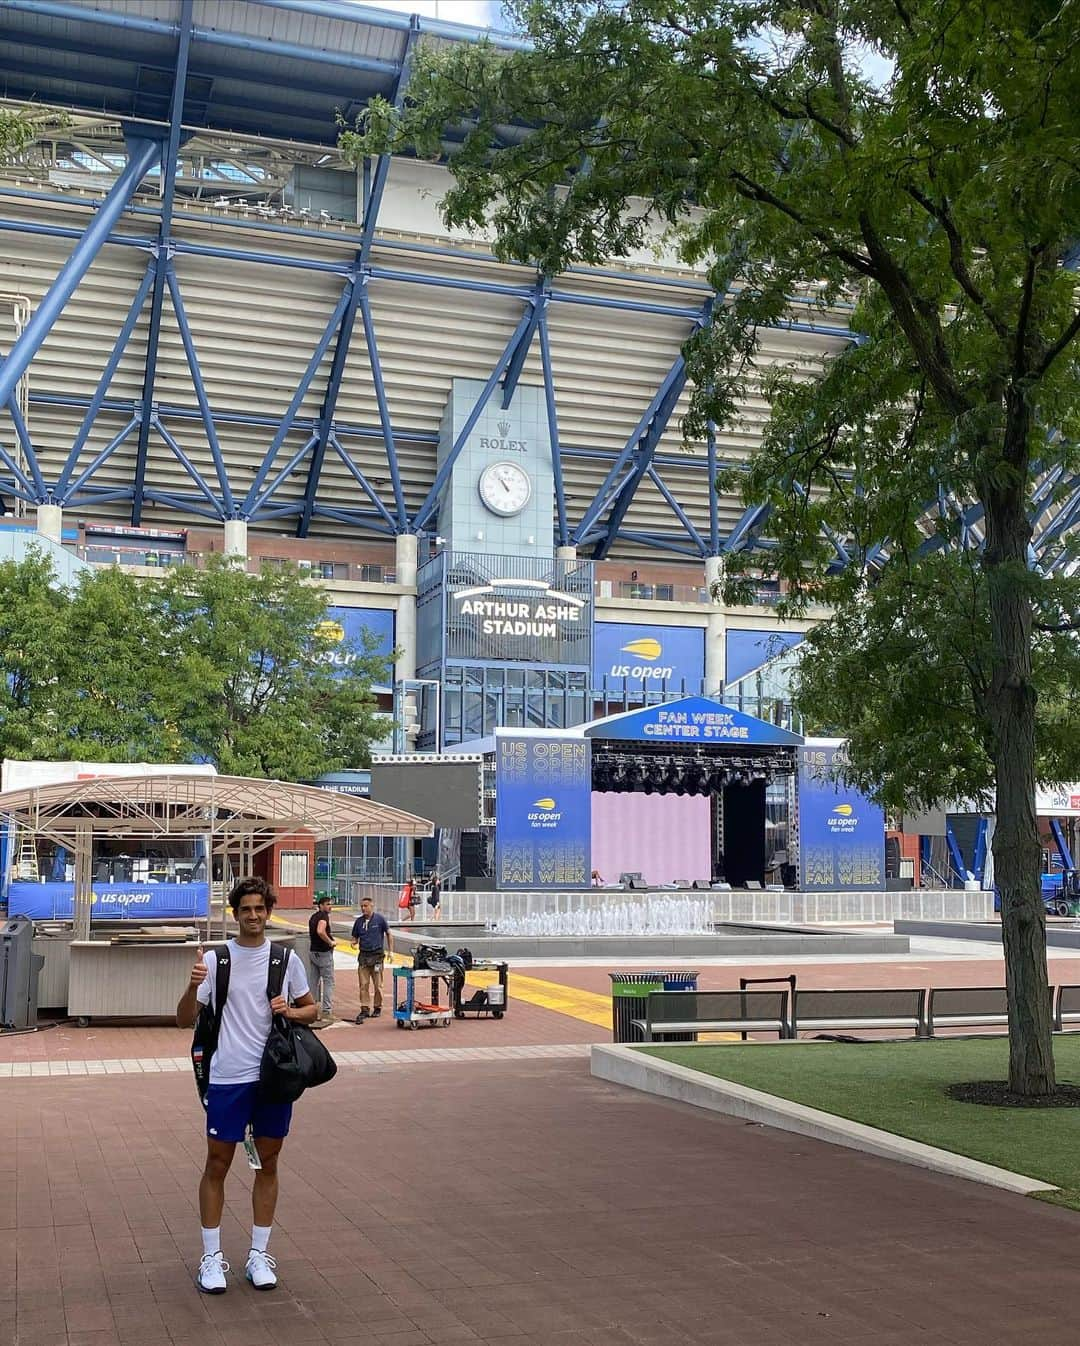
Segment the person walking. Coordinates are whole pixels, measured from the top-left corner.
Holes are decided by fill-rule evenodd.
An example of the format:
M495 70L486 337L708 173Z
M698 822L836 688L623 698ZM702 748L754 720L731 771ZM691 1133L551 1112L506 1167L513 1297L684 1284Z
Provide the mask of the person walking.
M430 875L427 902L433 918L437 920L441 918L441 897L442 883L439 871L436 867Z
M412 877L408 877L404 882L398 902L398 907L402 914L401 918L404 922L414 920L416 906L418 901L415 882Z
M315 1027L321 1027L332 1022L335 977L334 962L334 939L331 924L332 897L323 893L318 897L316 910L309 919L309 943L310 989L313 995L319 997L320 1015L315 1021Z
M245 1275L256 1289L269 1290L277 1284L276 1264L268 1249L278 1193L278 1157L290 1125L292 1105L259 1102L260 1065L275 1014L298 1023L312 1024L317 1011L300 958L289 950L281 994L270 1000L267 994L271 947L265 930L277 897L262 877L248 877L235 884L228 899L240 933L226 944L230 959L229 978L217 1045L211 1057L206 1105L207 1154L198 1192L203 1250L196 1278L198 1289L207 1294L225 1293L229 1266L222 1253L220 1232L225 1182L238 1142L251 1143L258 1161L252 1191L253 1229ZM200 948L187 987L177 1004L176 1023L184 1029L194 1026L201 1005L216 1009L217 952Z
M361 914L354 922L351 933L352 946L358 949L358 977L360 1010L354 1022L361 1023L366 1019L380 1017L382 1009L382 985L384 960L393 953L392 935L386 919L374 910L373 900L366 898L361 901ZM366 1005L370 998L370 1008Z

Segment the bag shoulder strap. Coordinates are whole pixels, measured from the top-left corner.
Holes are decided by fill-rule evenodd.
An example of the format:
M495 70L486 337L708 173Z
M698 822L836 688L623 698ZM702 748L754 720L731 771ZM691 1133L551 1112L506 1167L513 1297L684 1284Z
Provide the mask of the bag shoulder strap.
M215 959L214 1019L215 1023L215 1032L219 1031L228 991L231 967L231 956L227 944L213 948Z
M267 988L267 997L271 1000L282 994L283 990L288 959L291 951L286 945L271 943L270 957L268 969Z

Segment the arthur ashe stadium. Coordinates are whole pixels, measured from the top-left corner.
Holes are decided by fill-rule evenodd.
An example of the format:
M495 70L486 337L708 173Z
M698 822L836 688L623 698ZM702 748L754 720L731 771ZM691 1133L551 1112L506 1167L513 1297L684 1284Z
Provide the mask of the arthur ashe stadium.
M474 42L477 29L334 0L5 0L0 10L0 93L10 106L34 105L39 131L31 147L0 169L0 347L9 353L0 370L0 554L13 555L35 534L49 540L61 569L102 562L144 569L197 564L214 551L245 558L252 571L293 560L326 583L343 643L365 629L396 655L392 687L407 748L441 752L512 726L564 731L616 712L702 694L784 732L788 670L807 623L778 623L766 582L754 605L731 610L709 599L724 555L768 544L768 514L716 489L717 468L745 462L768 416L764 399L748 396L735 426L699 444L685 444L679 427L689 396L681 346L706 317L712 295L704 277L658 246L611 268L575 268L549 282L527 268L496 262L485 238L448 234L437 205L449 178L444 165L400 156L348 167L337 150L339 116L351 122L373 94L402 99L416 42ZM787 319L763 335L760 364L798 359L811 368L850 339L844 315L793 306ZM593 761L602 787L634 789L633 770L660 793L711 788L645 752L641 761ZM1071 517L1066 506L1038 543L1051 547ZM790 777L791 763L776 761L761 791Z

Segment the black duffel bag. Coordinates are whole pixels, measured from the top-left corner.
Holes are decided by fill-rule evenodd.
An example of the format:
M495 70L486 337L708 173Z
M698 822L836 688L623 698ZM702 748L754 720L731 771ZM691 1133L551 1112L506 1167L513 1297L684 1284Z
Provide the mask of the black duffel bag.
M323 1084L333 1079L337 1072L336 1062L315 1033L305 1025L274 1015L269 1036L265 1045L260 1068L259 1095L260 1101L277 1104L292 1103L307 1089ZM268 981L268 997L272 999L281 994L288 951L281 946L273 945L271 952L271 963Z

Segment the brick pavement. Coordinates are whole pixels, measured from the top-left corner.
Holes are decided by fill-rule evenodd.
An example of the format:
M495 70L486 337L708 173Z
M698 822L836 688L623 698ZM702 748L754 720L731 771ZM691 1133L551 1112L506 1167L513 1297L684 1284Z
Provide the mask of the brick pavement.
M195 1183L203 1149L192 1082L178 1075L11 1080L0 1089L0 1230L0 1346L281 1346L328 1342L343 1346L434 1346L455 1341L507 1346L943 1346L1073 1346L1080 1273L1069 1253L1080 1233L1080 1216L1024 1199L701 1112L592 1080L581 1062L508 1061L343 1074L302 1101L282 1163L282 1195L272 1248L279 1261L280 1288L259 1295L234 1274L226 1296L201 1298L190 1281L198 1255ZM232 1176L224 1231L225 1253L241 1269L248 1231L247 1169ZM349 1163L364 1144L378 1162Z

